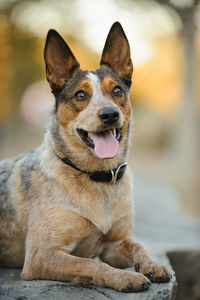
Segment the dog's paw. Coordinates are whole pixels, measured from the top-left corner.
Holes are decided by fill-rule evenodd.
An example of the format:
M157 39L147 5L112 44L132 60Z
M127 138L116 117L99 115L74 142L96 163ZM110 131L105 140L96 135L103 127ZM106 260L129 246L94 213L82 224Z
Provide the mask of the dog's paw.
M110 282L106 285L108 286L119 291L124 292L138 292L148 290L151 285L151 283L147 277L146 277L142 274L130 271L119 270L113 274L111 280L109 280Z
M168 282L169 282L172 277L172 275L168 268L165 266L163 266L155 262L148 262L150 263L145 262L144 263L136 264L135 263L135 268L136 272L139 272L143 274L153 282L157 283Z

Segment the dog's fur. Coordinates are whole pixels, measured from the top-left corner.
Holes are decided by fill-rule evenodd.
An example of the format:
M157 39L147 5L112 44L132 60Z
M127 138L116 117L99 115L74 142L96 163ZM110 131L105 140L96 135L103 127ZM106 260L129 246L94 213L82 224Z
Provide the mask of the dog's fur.
M56 102L51 117L50 124L43 143L40 147L19 156L13 159L2 161L0 167L0 266L9 267L18 267L23 266L22 278L26 280L43 279L70 281L84 284L89 283L110 287L122 291L138 291L148 289L151 282L166 282L170 280L170 271L152 260L144 248L132 240L133 218L133 209L131 189L131 177L128 167L122 179L114 183L96 182L91 180L88 175L81 172L64 163L58 157L68 158L79 168L86 171L111 170L116 168L126 160L129 137L129 132L131 108L129 98L129 91L133 69L128 41L120 24L116 22L110 30L103 52L99 69L95 71L84 71L79 68L79 64L67 45L56 31L50 30L47 37L44 55L46 64L47 78L54 94ZM121 128L121 137L117 154L112 157L100 158L96 155L95 150L86 144L78 133L77 128L84 129L86 133L108 131L112 128ZM104 124L99 116L99 111L107 107L116 108L119 113L119 118L112 126ZM130 266L135 266L136 271L119 270ZM98 256L101 261L93 259Z

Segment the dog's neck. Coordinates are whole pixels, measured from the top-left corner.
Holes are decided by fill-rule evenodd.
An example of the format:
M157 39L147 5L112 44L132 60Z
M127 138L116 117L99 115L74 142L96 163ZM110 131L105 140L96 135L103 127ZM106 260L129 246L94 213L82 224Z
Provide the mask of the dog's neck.
M114 184L122 178L126 169L127 164L126 162L121 164L116 168L111 170L105 170L89 172L85 170L83 170L79 168L70 160L64 157L60 157L57 153L55 153L58 159L60 159L63 163L80 172L80 173L87 174L92 181L99 182L109 183Z

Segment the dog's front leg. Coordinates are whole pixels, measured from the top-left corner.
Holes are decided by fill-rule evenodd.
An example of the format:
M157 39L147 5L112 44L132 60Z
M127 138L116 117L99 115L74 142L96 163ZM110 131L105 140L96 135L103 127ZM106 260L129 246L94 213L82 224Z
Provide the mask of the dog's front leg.
M132 292L145 290L149 288L150 284L149 280L143 275L139 273L116 269L102 262L92 259L77 257L66 253L62 250L56 249L58 250L52 250L46 253L46 255L42 257L37 261L25 266L22 273L22 278L26 280L41 279L57 280L66 281L71 281L76 283L85 284L93 283L100 286L105 287L109 287L120 291L127 292Z
M171 273L167 267L163 266L158 263L154 262L146 250L140 244L133 241L131 237L132 233L132 216L126 216L117 221L105 237L104 242L104 246L102 247L102 251L100 255L101 260L109 264L114 267L123 268L130 267L134 266L136 271L142 273L147 277L153 282L168 282L171 277Z
M91 249L96 249L96 228L92 223L73 212L65 210L61 205L53 205L50 210L50 203L48 208L40 213L40 222L35 222L35 213L30 218L29 227L26 242L26 250L25 261L22 273L22 278L26 280L41 279L45 279L67 281L71 281L82 284L93 283L102 286L106 286L121 291L127 291L132 292L145 290L149 288L150 284L149 280L142 274L125 270L120 270L112 267L105 263L90 258L97 254ZM93 232L94 241L87 242L87 238ZM81 257L72 255L73 251L79 253ZM92 243L95 243L93 248Z
M171 273L168 268L157 263L153 261L147 251L138 243L136 243L130 239L126 239L128 240L123 240L114 242L114 243L110 242L110 243L107 242L105 246L103 251L100 256L101 260L115 267L121 268L125 268L129 267L134 266L136 271L142 273L147 277L153 282L168 282L171 277Z
M172 275L168 268L152 260L152 259L148 253L144 248L143 246L138 243L131 241L132 248L132 252L135 269L137 272L141 272L142 273L146 276L153 282L166 282L170 281Z

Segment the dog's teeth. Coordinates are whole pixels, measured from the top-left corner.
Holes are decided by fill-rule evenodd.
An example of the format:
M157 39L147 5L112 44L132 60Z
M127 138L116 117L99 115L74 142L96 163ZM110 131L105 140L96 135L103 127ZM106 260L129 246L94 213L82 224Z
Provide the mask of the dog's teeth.
M115 138L116 136L116 129L115 128L111 128L112 133Z

